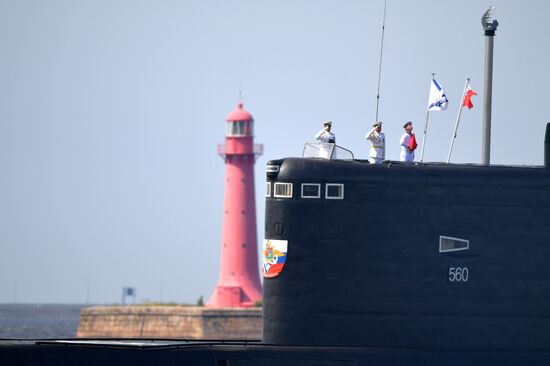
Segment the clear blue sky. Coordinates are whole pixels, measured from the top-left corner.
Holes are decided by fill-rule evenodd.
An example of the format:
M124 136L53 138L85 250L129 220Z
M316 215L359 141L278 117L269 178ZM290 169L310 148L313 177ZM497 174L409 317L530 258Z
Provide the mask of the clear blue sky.
M217 281L221 233L224 163L216 154L216 144L224 141L226 115L236 106L239 90L243 91L245 107L255 116L256 143L265 143L265 153L256 163L256 188L259 242L263 240L264 166L269 159L300 155L302 147L321 127L321 121L331 119L339 144L365 159L369 147L363 136L374 121L383 0L171 1L74 1L0 0L0 302L16 302L80 303L119 303L122 285L137 287L137 300L193 302L201 295L209 297ZM431 114L425 161L445 161L465 77L479 94L474 100L474 109L464 111L453 158L454 162L480 162L484 51L484 38L479 18L491 3L477 1L388 0L380 109L386 135L388 158L397 159L402 123L413 120L421 133L432 71L451 99L448 111ZM496 18L500 23L495 40L492 163L542 165L544 125L550 119L546 99L549 82L550 47L546 22L550 15L548 1L494 1Z

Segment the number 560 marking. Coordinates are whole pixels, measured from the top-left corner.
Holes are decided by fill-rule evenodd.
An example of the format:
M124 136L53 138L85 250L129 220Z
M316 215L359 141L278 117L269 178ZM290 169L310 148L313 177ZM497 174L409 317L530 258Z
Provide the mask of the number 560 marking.
M449 282L467 282L468 280L469 275L469 271L467 267L449 267L448 278Z

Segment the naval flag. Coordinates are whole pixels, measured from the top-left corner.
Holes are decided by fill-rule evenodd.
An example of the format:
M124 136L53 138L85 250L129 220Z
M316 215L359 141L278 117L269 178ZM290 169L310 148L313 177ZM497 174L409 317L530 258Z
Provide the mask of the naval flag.
M467 84L467 86L463 101L462 107L466 106L469 109L473 108L473 104L471 100L472 97L477 94L476 92L472 90L469 84Z
M433 77L430 89L427 111L442 111L447 109L448 101L443 88Z
M409 150L412 152L414 152L418 146L418 143L417 145L415 134L412 134L412 136L409 143Z

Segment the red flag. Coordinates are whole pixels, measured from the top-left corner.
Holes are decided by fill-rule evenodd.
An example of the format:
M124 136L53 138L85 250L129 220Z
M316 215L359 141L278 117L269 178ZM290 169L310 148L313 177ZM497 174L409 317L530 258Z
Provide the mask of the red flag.
M415 150L417 147L418 146L416 141L415 134L412 134L412 136L409 143L409 148L411 152Z
M464 107L465 106L469 108L470 110L473 106L473 104L471 100L472 96L477 95L477 93L471 89L470 85L468 85L467 88L464 98L462 106Z

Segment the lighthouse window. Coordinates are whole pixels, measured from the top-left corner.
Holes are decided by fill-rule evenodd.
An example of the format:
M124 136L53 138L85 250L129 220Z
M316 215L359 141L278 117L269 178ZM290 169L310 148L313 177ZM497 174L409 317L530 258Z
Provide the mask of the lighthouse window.
M266 197L271 197L271 182L266 182Z
M236 128L234 122L228 122L226 126L227 128L226 135L229 136L233 136L235 133L234 128Z
M440 240L439 251L440 253L456 251L465 250L469 250L469 240L450 237L444 236L440 236Z
M252 125L250 122L246 121L231 121L227 123L227 128L226 135L229 136L251 136L252 134Z
M244 125L244 135L249 136L253 135L253 130L252 132L253 124L249 122L245 122Z
M227 136L237 136L241 135L239 125L240 122L238 121L231 121L233 122L228 122L227 127Z
M243 124L245 124L241 121L237 121L239 122L234 122L234 135L240 136L238 135L243 135Z
M308 183L303 183L301 186L301 197L304 198L320 198L320 184Z
M292 183L282 183L278 182L274 184L274 197L283 197L288 198L292 197L293 192L293 188Z
M342 184L328 183L326 185L325 198L328 199L343 199L344 197L344 185Z

